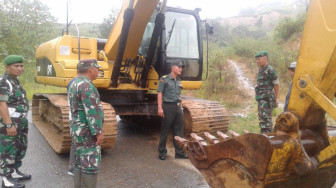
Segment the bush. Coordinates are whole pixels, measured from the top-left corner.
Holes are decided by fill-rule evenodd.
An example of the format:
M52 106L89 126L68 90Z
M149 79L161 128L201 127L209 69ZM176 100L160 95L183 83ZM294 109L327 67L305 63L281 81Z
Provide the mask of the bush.
M305 15L307 14L299 14L296 19L290 18L292 17L286 17L282 20L279 23L275 28L274 31L274 40L278 42L278 43L282 43L286 42L291 39L292 39L292 37L298 35L296 34L302 33L305 21Z

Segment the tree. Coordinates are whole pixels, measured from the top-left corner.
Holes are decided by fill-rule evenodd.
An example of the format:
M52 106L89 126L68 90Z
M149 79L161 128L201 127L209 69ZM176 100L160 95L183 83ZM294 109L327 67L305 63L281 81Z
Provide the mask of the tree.
M35 46L38 46L43 40L43 42L50 38L53 33L54 29L55 18L50 15L48 7L37 0L30 1L24 0L0 0L0 60L4 59L7 55L12 54L18 54L22 55L27 59L33 59L35 52Z
M108 38L112 28L114 24L115 23L119 13L119 10L114 8L113 8L110 13L108 17L109 18L104 18L103 23L100 24L99 27L100 34L99 37L104 38Z
M283 43L289 40L293 36L296 34L298 34L302 33L305 21L305 17L306 15L304 12L303 14L299 14L296 19L294 19L290 17L286 17L280 21L278 25L275 27L274 32L274 39L280 43Z

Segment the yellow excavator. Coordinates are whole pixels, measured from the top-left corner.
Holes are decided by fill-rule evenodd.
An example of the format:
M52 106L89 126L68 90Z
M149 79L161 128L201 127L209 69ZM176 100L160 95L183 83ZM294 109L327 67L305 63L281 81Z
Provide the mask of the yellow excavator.
M281 114L277 117L273 133L262 134L246 133L239 135L231 131L231 137L218 131L218 137L211 134L205 133L206 140L193 134L193 142L182 138L176 138L188 155L192 163L202 174L211 187L243 188L250 187L316 188L333 187L336 179L336 140L335 129L327 127L326 112L336 121L336 107L333 101L336 91L336 0L311 0L307 14L298 60L289 101L288 111Z
M199 9L194 10L166 7L166 0L161 3L157 0L125 0L119 15L112 29L108 39L102 39L74 36L70 36L67 30L64 35L39 45L36 52L36 66L35 79L37 83L62 87L67 87L68 83L77 75L76 67L80 59L96 59L100 66L98 79L92 82L98 89L103 105L105 120L103 127L105 139L102 148L112 148L116 141L117 129L116 114L122 119L140 120L149 117L157 116L157 88L160 77L169 73L171 64L181 60L185 66L181 75L183 90L197 90L202 86L203 65L203 49L202 22L199 16ZM33 122L57 154L69 152L71 144L68 119L69 115L69 109L66 94L57 94L35 93L32 102L32 116ZM226 110L220 103L184 96L183 101L185 128L185 134L221 131L226 132L229 124L229 117Z

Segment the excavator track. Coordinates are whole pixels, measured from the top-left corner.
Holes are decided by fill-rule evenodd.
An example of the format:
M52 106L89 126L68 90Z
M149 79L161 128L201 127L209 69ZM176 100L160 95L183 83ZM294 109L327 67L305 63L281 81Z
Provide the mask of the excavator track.
M184 116L185 135L189 136L191 133L195 133L198 135L204 137L203 132L208 132L214 135L218 131L227 132L229 126L230 118L226 109L219 102L215 102L201 99L194 98L187 96L183 96L182 101Z
M44 137L56 153L69 153L71 146L71 139L69 123L69 108L66 94L34 94L33 98L32 107L32 119L34 124ZM104 142L102 146L103 149L112 148L116 142L117 134L117 122L115 112L113 108L110 104L103 102L104 116L103 133L104 131Z

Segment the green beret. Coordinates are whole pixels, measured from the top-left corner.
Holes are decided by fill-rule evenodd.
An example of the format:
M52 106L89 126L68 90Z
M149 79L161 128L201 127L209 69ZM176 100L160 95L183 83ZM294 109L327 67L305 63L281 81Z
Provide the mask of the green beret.
M255 55L255 58L260 57L267 56L268 58L268 52L266 51L262 51L258 53Z
M10 65L16 63L23 63L23 56L19 55L10 55L6 57L4 61L4 62L6 65Z
M79 60L81 61L77 64L77 68L86 68L95 67L99 68L102 66L98 65L98 64L96 60L94 59L85 59L83 60Z

